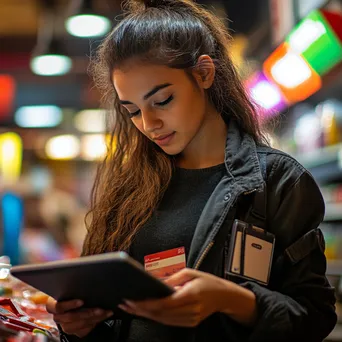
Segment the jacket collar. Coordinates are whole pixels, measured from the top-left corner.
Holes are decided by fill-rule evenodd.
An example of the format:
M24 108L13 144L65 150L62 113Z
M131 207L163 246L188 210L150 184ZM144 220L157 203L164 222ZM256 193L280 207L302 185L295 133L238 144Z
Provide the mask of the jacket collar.
M225 151L225 163L227 172L217 185L206 204L198 221L189 252L187 263L189 267L198 268L213 244L226 218L231 223L234 219L235 211L230 209L232 205L240 195L258 190L263 188L264 184L261 172L260 165L257 153L257 147L252 137L242 131L236 123L232 119L228 126L228 132ZM223 231L224 235L229 231Z
M228 127L228 131L225 150L225 163L228 175L235 184L239 192L246 192L262 188L264 182L257 153L257 146L253 138L248 134L241 130L235 120L230 120Z

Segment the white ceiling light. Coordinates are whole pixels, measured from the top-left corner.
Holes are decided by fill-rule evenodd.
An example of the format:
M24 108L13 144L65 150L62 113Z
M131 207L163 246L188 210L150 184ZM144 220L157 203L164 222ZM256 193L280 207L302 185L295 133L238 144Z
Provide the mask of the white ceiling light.
M103 110L89 109L91 110L85 110L81 111L75 116L74 121L75 126L78 130L82 132L93 133L103 133L105 130L105 118L106 112L107 111Z
M54 127L60 124L62 120L62 111L59 107L52 105L39 105L37 106L23 106L18 109L14 115L14 120L17 125L23 127Z
M107 18L102 16L91 14L79 14L81 15L76 15L68 18L65 23L65 26L68 33L74 36L81 37L97 37L102 36L109 32L111 25L110 20Z
M41 18L41 23L38 31L37 40L37 44L32 54L32 58L30 62L30 66L33 73L44 76L56 76L63 75L69 72L72 67L72 60L68 56L65 50L65 45L56 35L57 19L56 21L55 3L50 1L45 4L46 6L43 10Z
M30 65L33 72L38 75L47 76L56 76L65 74L69 72L72 66L72 61L68 56L62 55L50 54L42 55L34 57L31 61Z
M56 136L50 139L47 143L45 149L46 155L51 159L62 159L66 160L75 158L79 155L80 151L80 144L79 140L76 136L70 135L59 135L61 136Z

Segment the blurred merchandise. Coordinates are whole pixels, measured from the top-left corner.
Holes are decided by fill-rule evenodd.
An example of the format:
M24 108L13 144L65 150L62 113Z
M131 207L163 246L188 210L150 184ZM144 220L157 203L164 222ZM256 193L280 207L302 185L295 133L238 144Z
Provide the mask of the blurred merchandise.
M13 264L18 264L20 261L20 250L19 241L21 232L23 228L23 204L22 200L19 195L14 193L9 192L5 192L0 195L0 216L1 220L0 223L1 243L2 243L1 250L1 254L9 257Z
M342 142L342 102L335 100L327 100L316 107L316 113L320 116L323 133L323 146L329 146L334 145Z
M298 154L299 153L305 153L314 151L322 147L322 129L321 122L319 117L315 111L311 111L304 114L297 120L296 125L294 131L294 140L296 144Z
M293 103L305 100L307 98L321 88L322 84L321 78L317 73L306 61L301 55L290 49L290 48L286 42L283 42L267 59L263 65L263 70L266 76L279 87L288 103Z
M321 75L325 74L342 60L342 43L339 38L341 30L342 15L336 12L332 12L324 10L314 10L295 27L288 36L286 40L292 50L299 54L301 54L303 57L317 74ZM339 25L335 25L335 22L340 23Z
M298 3L298 9L300 17L303 18L313 10L322 6L328 1L326 0L299 0Z
M64 258L63 252L51 235L48 231L40 230L39 229L25 228L22 234L21 238L22 258L25 263L34 263L48 261L59 260Z
M321 191L322 193L326 204L337 203L341 203L342 205L342 184L330 184L321 187ZM342 216L342 211L341 214Z
M0 74L0 90L1 88L0 97L0 121L3 120L7 119L14 106L14 100L15 96L16 84L15 79L10 75L6 75Z
M249 92L251 97L255 102L255 103L261 107L260 110L261 114L267 117L271 116L287 107L287 103L281 92L276 85L269 81L266 77L263 72L255 72L245 83L245 87Z
M19 178L21 171L22 161L22 157L23 149L22 140L19 135L13 132L8 132L6 133L0 134L0 179L2 182L2 184L12 184L16 182Z
M340 150L338 145L342 143L342 102L335 99L329 99L320 103L315 106L311 106L305 103L296 105L292 110L293 114L293 120L288 123L286 128L282 133L280 137L280 147L291 154L295 154L301 160L308 160L312 155L312 158L319 158L320 150L325 156L320 160L329 159L328 155L335 159L339 158L338 154ZM326 149L331 147L331 149ZM303 165L309 167L311 166Z
M326 248L325 252L327 259L332 260L338 260L342 259L342 223L328 223L324 222L326 223L321 224L320 228L321 228L324 235L326 244Z
M5 297L0 297L0 339L2 341L1 337L12 337L8 341L58 341L58 331L51 315L46 312L45 308L45 304L48 297L44 294L38 291L14 278L9 273L7 276L0 279L0 288L7 289ZM0 269L9 269L10 265L2 264ZM45 336L40 338L38 335Z
M35 165L37 166L33 166L29 172L28 176L29 178L29 182L32 187L32 192L35 194L41 194L45 191L51 186L52 182L52 178L51 171L46 167L41 166L39 165Z

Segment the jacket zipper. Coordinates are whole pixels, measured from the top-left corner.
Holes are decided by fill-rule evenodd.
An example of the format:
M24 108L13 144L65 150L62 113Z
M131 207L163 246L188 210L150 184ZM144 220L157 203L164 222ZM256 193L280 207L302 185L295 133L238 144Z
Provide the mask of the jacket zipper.
M209 252L213 246L215 242L213 239L207 246L201 255L199 259L194 268L196 270L198 270L204 259ZM256 189L252 189L252 190L244 192L243 195L248 195L258 190Z
M257 189L252 189L252 190L244 192L243 195L248 195L252 193L257 191Z
M196 270L198 270L199 266L201 265L203 260L210 250L214 244L214 241L211 241L206 248L200 257L194 268Z

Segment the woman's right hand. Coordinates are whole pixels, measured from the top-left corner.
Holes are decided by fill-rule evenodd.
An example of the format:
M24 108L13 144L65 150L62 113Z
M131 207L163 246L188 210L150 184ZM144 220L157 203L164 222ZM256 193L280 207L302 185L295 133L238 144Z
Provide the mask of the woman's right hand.
M80 338L84 337L90 333L94 329L97 324L113 315L112 311L100 309L101 308L92 309L80 308L83 306L83 302L79 300L75 300L58 302L51 297L49 297L46 306L47 311L52 314L55 322L60 325L64 333L71 335L75 335Z

